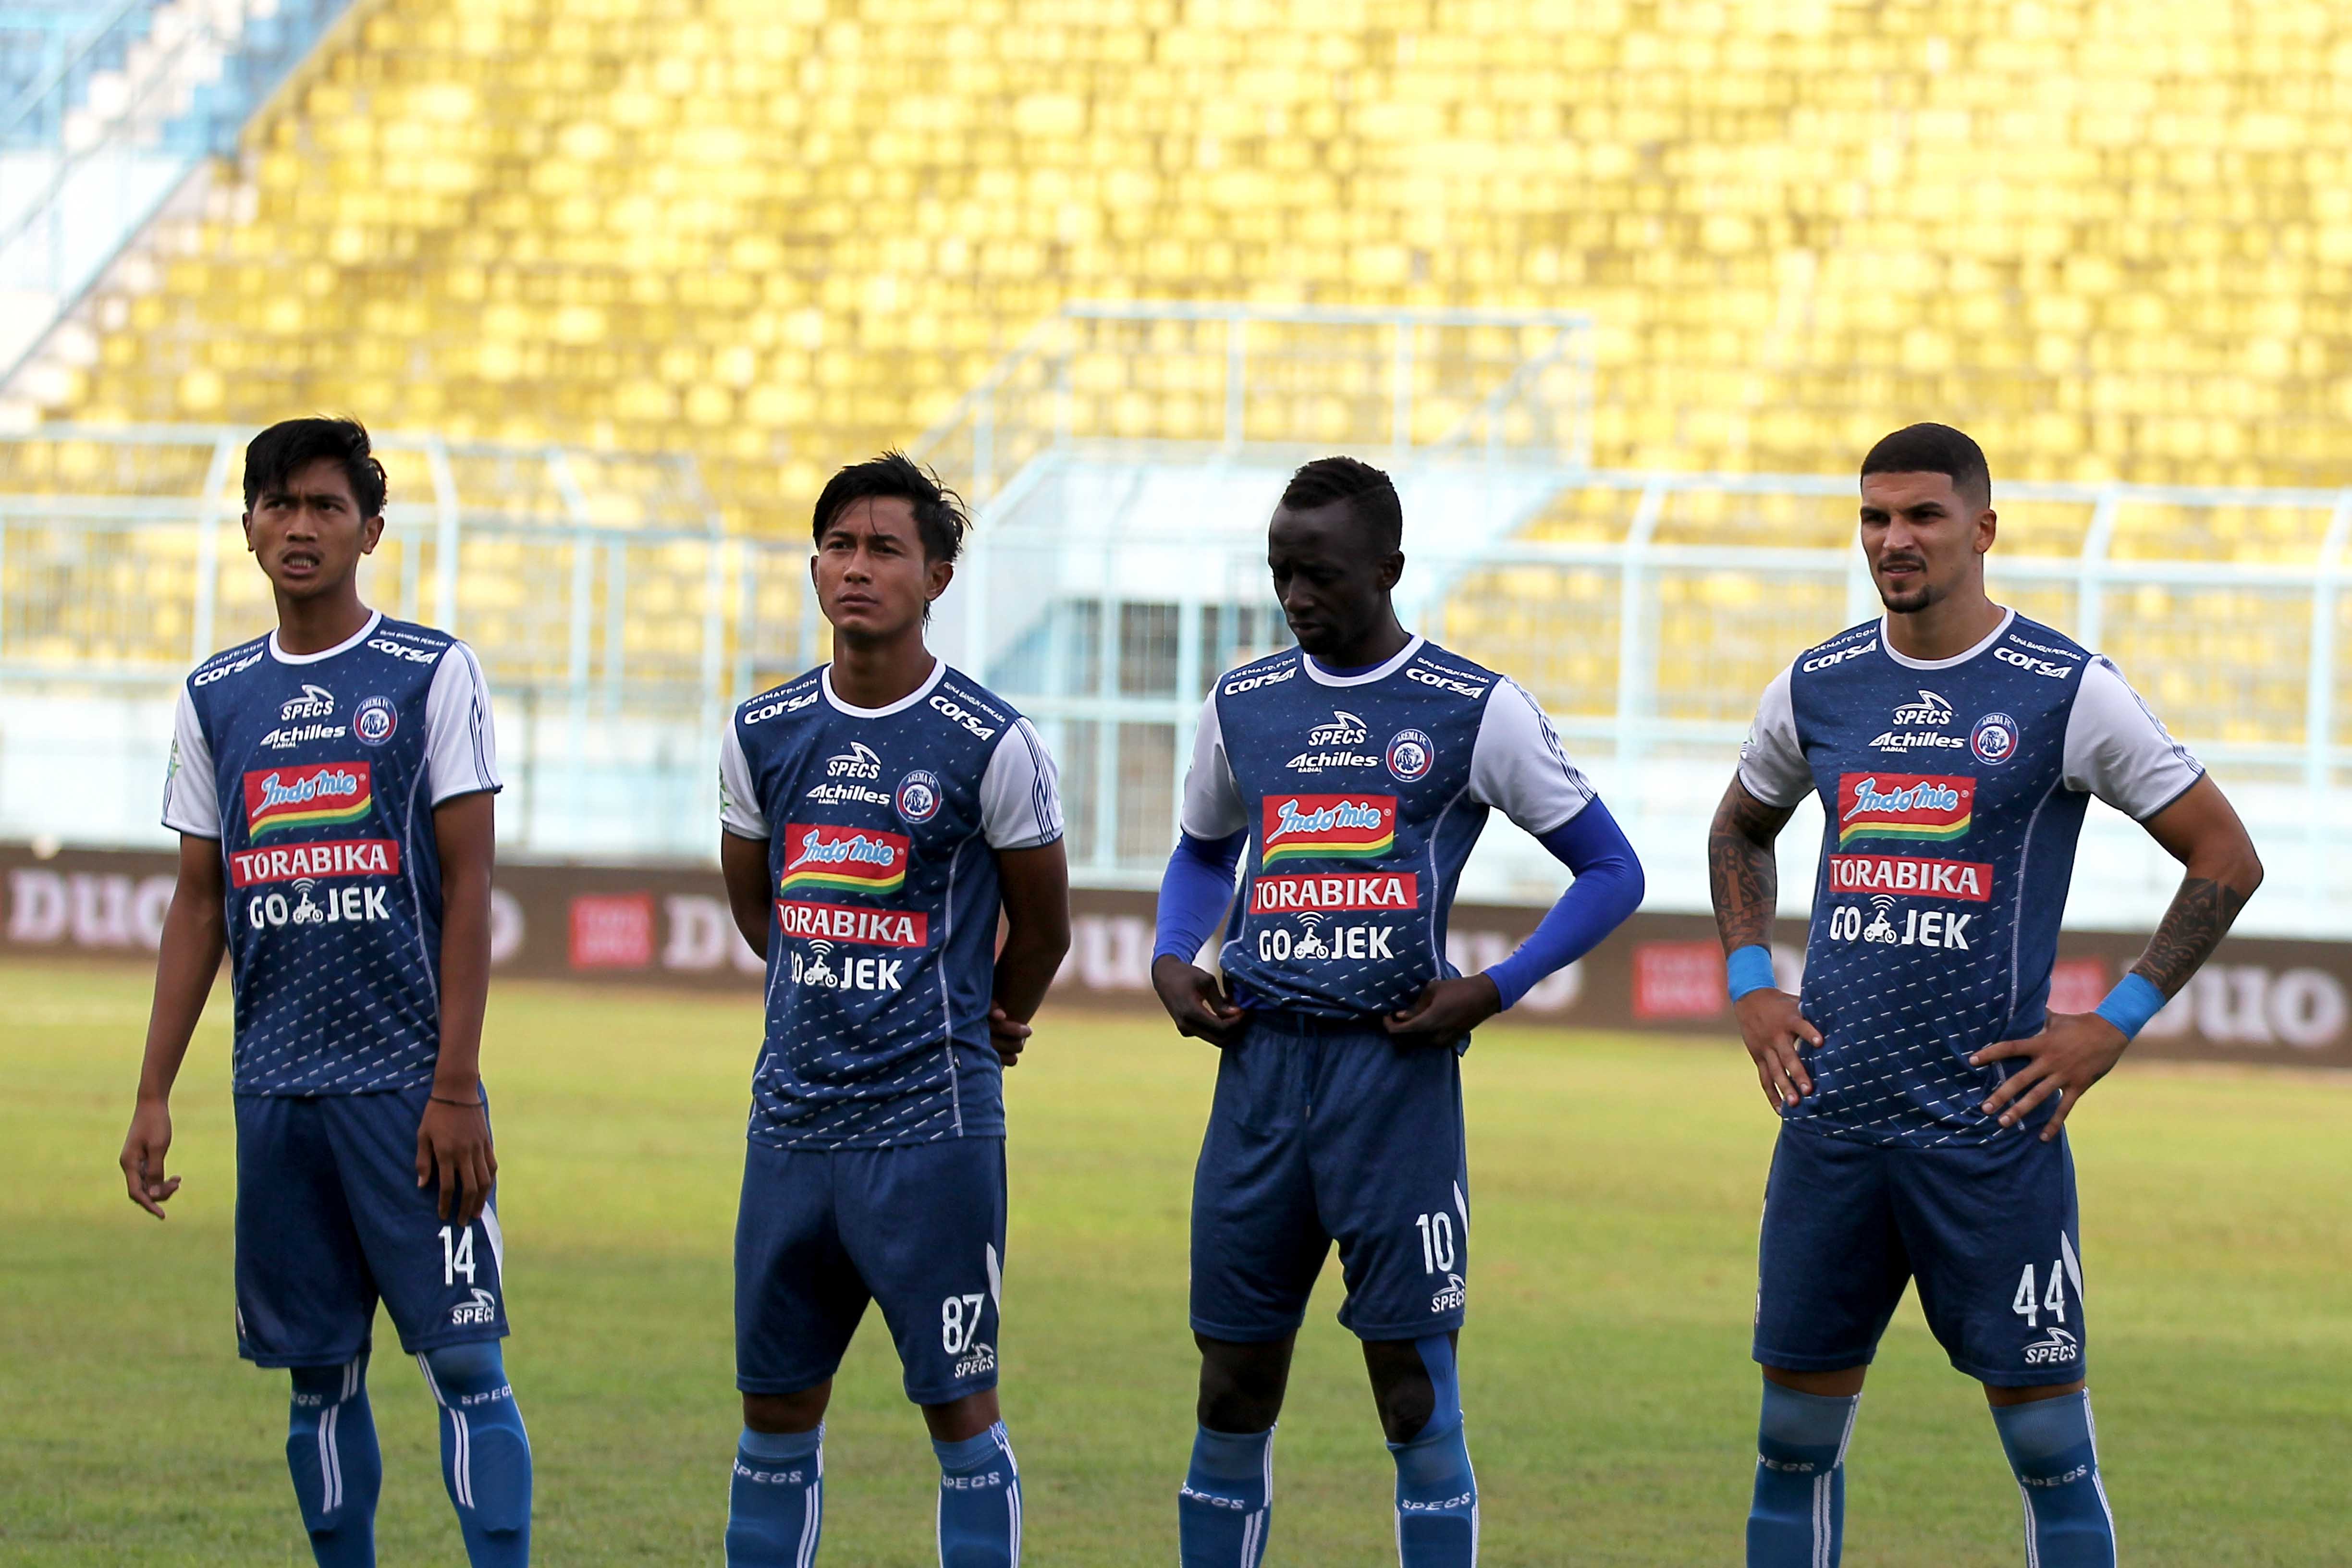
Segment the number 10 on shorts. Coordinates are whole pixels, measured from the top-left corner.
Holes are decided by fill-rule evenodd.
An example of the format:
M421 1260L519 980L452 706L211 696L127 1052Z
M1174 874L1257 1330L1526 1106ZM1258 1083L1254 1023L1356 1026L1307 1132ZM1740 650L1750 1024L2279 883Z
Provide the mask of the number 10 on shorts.
M1415 1223L1420 1234L1425 1273L1451 1272L1456 1265L1456 1257L1453 1216L1443 1211L1418 1215Z

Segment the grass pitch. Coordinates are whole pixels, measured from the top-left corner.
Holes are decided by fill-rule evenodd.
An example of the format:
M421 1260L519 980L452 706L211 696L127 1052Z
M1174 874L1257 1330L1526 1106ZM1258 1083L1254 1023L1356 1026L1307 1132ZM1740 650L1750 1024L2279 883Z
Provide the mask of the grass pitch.
M1747 1357L1756 1218L1773 1126L1738 1049L1494 1029L1467 1058L1476 1243L1463 1384L1484 1500L1486 1564L1735 1564L1749 1480L1757 1376ZM161 1226L125 1201L114 1163L135 1078L149 981L132 971L5 965L0 984L0 1556L16 1564L307 1564L283 1461L284 1380L236 1361L231 1322L226 995L217 995L177 1092L174 1167L187 1181ZM538 1562L571 1565L719 1563L732 1440L730 1245L757 1013L751 1004L503 984L493 993L487 1057L500 1141L511 1318L508 1361L537 1452ZM2352 1084L2313 1076L2137 1068L2103 1086L2076 1121L2099 1433L2126 1560L2138 1564L2324 1564L2352 1560L2343 1468L2352 1402L2351 1223L2345 1202ZM1210 1049L1146 1023L1050 1011L1028 1061L1010 1079L1013 1203L1003 1339L1004 1406L1024 1466L1029 1562L1043 1568L1174 1562L1174 1491L1189 1451L1193 1353L1184 1324L1188 1180L1213 1073ZM2019 1504L1977 1388L1948 1369L1908 1302L1878 1358L1850 1460L1848 1563L1946 1567L2020 1563ZM1336 1268L1311 1310L1279 1441L1272 1563L1392 1563L1390 1468L1353 1342L1335 1325ZM824 1562L889 1568L930 1564L934 1462L873 1315L840 1378L830 1431ZM379 1541L387 1565L463 1561L437 1473L433 1411L385 1323L371 1380L387 1468Z

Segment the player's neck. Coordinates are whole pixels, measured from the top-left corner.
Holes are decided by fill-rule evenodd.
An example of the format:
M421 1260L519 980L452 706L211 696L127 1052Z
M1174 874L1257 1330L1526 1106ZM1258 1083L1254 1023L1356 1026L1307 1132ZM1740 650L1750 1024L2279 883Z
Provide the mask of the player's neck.
M1889 612L1886 617L1887 639L1895 651L1911 659L1931 662L1959 657L1984 640L2000 625L2005 612L1984 594L1980 584L1971 594L1946 598L1914 612Z
M1349 671L1368 669L1386 662L1409 645L1411 638L1391 609L1369 631L1330 648L1307 650L1318 665L1328 671Z
M852 639L836 636L828 679L834 693L843 703L860 709L882 709L911 695L929 679L937 661L918 631L912 635L877 639Z
M276 595L278 617L277 646L281 652L292 655L310 655L333 648L353 637L367 623L372 613L360 598L354 583L346 584L343 591L290 598L281 592Z

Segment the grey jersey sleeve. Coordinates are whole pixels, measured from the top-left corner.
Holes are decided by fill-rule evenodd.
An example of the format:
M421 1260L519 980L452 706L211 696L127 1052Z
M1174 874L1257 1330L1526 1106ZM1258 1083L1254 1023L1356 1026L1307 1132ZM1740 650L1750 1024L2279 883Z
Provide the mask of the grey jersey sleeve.
M1748 736L1742 747L1737 777L1748 794L1763 804L1780 808L1794 808L1815 785L1799 741L1790 694L1791 668L1785 668L1765 688Z
M163 826L177 831L210 839L223 837L213 759L189 690L184 686L174 713L174 731L165 784L162 816Z
M723 830L735 836L764 841L771 837L770 827L762 816L754 782L736 724L730 716L722 742L719 770L719 815Z
M1248 827L1248 815L1228 758L1213 692L1203 704L1195 736L1193 754L1184 781L1180 825L1183 832L1203 841L1222 840Z
M429 800L435 807L458 795L503 788L497 768L495 728L486 676L469 647L458 641L443 656L428 689L425 705L425 766Z
M982 777L980 792L983 837L992 848L1000 851L1033 848L1061 839L1065 827L1055 763L1027 718L1016 720L992 754Z
M1532 696L1509 679L1500 679L1488 700L1472 751L1468 795L1474 802L1500 810L1525 831L1540 837L1571 820L1596 796L1592 786L1569 758L1549 720Z
M2145 821L2180 796L2205 773L2200 761L2169 733L2109 659L2098 655L2085 667L2067 726L2063 750L2063 778L2067 787L2091 794L2137 821Z

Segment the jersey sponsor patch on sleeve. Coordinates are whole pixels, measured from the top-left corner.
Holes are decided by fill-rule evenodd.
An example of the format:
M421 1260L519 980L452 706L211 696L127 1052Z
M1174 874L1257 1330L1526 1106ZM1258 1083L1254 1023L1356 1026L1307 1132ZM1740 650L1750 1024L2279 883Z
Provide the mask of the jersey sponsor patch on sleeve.
M343 826L363 820L373 808L371 767L365 761L297 765L247 772L243 782L249 839L258 840L266 835L308 827Z
M1886 838L1925 842L1950 842L1966 837L1971 826L1976 780L1970 776L1850 773L1840 775L1838 839L1841 847L1860 839Z
M1370 859L1388 854L1394 847L1397 799L1393 795L1271 795L1262 798L1261 864L1268 867L1287 859L1310 858Z
M779 891L786 894L801 889L827 889L881 894L898 892L906 883L910 845L908 836L875 830L788 823Z

